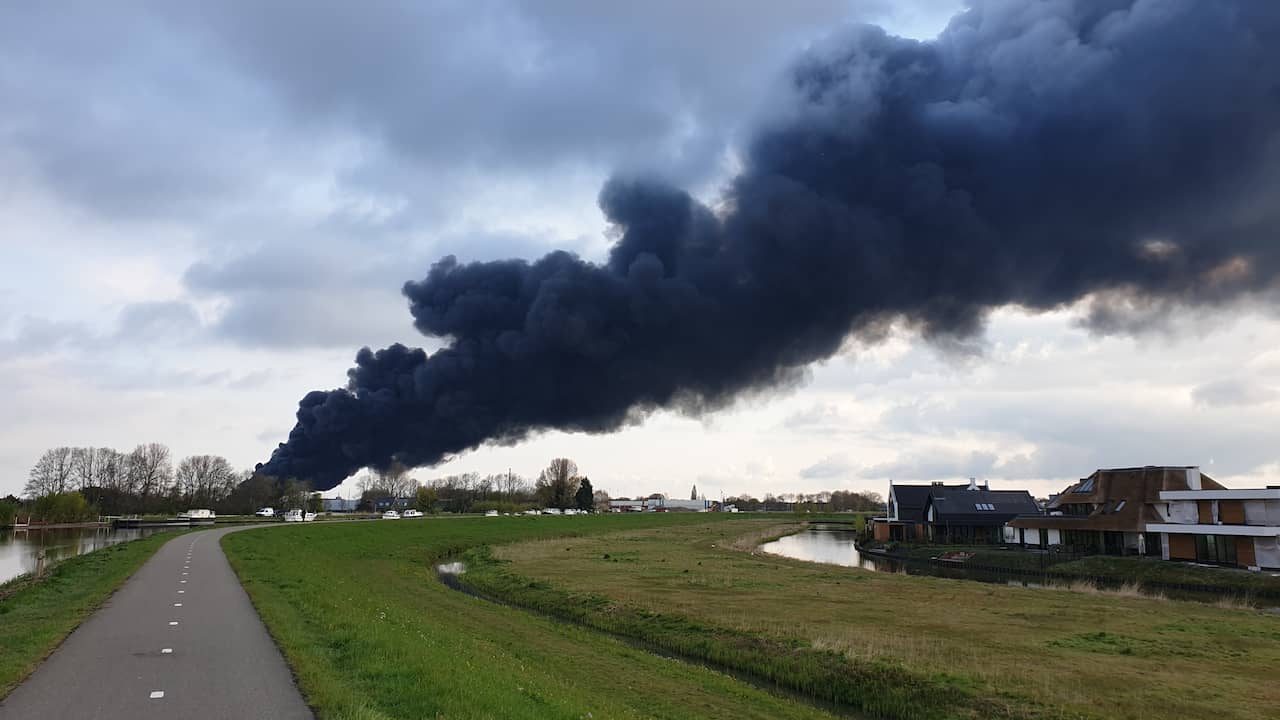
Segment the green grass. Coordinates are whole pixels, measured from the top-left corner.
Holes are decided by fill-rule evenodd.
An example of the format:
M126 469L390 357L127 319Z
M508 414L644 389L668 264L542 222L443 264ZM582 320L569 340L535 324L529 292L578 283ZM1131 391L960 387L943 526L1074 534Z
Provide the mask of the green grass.
M1157 558L1125 557L1099 555L1063 562L1050 555L1045 562L1040 554L998 546L944 545L897 543L892 551L893 556L924 562L945 552L962 550L974 553L968 564L1035 572L1045 571L1069 577L1092 578L1119 583L1138 582L1159 591L1161 585L1195 585L1218 589L1225 594L1244 595L1261 590L1280 594L1280 578L1270 573L1258 573L1236 568L1198 566L1186 563L1164 561Z
M1081 591L1014 587L819 565L740 550L739 534L767 537L779 532L777 519L687 526L560 540L531 541L493 548L500 564L493 582L484 571L468 579L507 598L624 635L632 631L663 638L666 625L698 638L708 632L707 653L720 653L737 638L750 637L768 645L775 656L827 652L843 678L878 690L877 679L858 676L859 669L882 668L920 692L918 704L875 709L881 714L900 717L999 715L1053 718L1204 718L1250 720L1280 717L1280 689L1270 678L1280 659L1280 618L1268 613L1186 602L1100 593L1084 584ZM952 704L934 702L944 688L954 693Z
M436 578L434 564L482 545L535 539L585 537L623 530L652 529L665 533L694 525L736 525L725 518L674 514L634 516L472 518L439 520L301 525L260 533L250 531L226 536L222 544L265 623L283 650L309 703L324 719L423 718L823 718L831 715L807 703L772 694L723 673L661 657L602 633L472 597L443 586Z
M612 634L636 640L776 684L812 698L879 717L936 719L959 717L989 718L1010 716L1005 709L973 694L958 677L941 672L916 672L880 659L863 660L832 650L818 648L799 637L724 627L705 620L613 602L609 597L589 592L568 592L541 581L530 580L510 572L509 563L495 561L486 546L464 554L468 570L463 582L490 596ZM600 559L616 563L636 562L636 556L603 554Z
M1219 589L1225 592L1246 595L1260 590L1280 594L1280 578L1270 573L1258 573L1236 568L1203 567L1179 562L1168 562L1153 558L1095 556L1053 566L1052 571L1060 574L1105 578L1120 582L1158 583L1168 585L1200 585ZM1278 599L1267 604L1280 604Z
M138 540L114 545L57 563L41 579L24 575L0 586L0 697L7 695L76 627L165 543L174 538L178 533L160 533Z

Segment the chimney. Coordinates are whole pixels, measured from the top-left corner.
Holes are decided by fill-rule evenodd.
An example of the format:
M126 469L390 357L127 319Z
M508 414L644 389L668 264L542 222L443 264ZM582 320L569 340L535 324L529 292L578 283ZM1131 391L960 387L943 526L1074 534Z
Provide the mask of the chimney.
M979 489L975 477L969 477L969 484L967 489L970 491L975 491Z
M1196 466L1186 468L1186 482L1189 489L1194 490L1198 490L1202 489L1200 468Z

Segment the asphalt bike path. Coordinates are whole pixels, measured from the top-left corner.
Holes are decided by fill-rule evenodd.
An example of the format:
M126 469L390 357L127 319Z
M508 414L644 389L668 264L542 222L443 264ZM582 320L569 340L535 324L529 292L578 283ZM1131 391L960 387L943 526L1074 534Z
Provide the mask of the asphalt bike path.
M250 528L230 527L186 534L169 541L0 704L0 719L133 720L150 718L225 719L256 718L289 720L314 718L296 686L289 669L227 561L218 542L224 534Z

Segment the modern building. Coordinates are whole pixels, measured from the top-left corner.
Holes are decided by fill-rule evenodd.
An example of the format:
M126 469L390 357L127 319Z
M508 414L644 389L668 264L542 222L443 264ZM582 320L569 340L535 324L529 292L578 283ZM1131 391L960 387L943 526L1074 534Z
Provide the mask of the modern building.
M1039 508L1030 494L1023 490L990 490L988 483L979 483L972 477L967 484L949 485L938 482L927 485L906 485L890 483L885 517L872 519L873 536L878 540L894 540L969 543L998 543L1004 541L1004 526L1010 520L1021 515L1038 513Z
M1280 568L1280 485L1259 489L1234 489L1204 488L1202 475L1202 488L1194 489L1161 491L1153 507L1160 521L1147 523L1146 532L1160 534L1160 556L1167 560L1181 560L1259 568Z
M1160 532L1150 530L1149 524L1166 522L1156 507L1165 492L1221 490L1225 488L1193 466L1147 466L1131 468L1102 469L1068 487L1047 504L1045 513L1018 517L1008 523L1005 541L1028 546L1064 546L1079 552L1095 552L1120 555L1125 554L1155 555L1161 552Z
M969 486L959 489L949 489L939 484L932 489L925 507L925 522L929 538L933 542L948 544L979 544L1004 543L1004 526L1011 520L1020 516L1037 514L1040 510L1034 498L1026 490L991 490L971 482Z

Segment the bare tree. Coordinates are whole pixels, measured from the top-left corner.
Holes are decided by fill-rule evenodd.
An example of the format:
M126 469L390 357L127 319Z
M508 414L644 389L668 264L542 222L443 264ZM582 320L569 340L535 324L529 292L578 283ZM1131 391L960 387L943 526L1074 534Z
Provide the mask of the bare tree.
M69 447L58 447L46 451L39 459L30 471L28 481L23 491L24 495L33 498L37 498L66 491L71 488L74 472L73 449Z
M71 461L74 478L74 483L77 489L82 490L100 485L100 464L101 454L99 448L87 447L71 448Z
M577 464L567 458L556 458L540 473L536 486L537 498L547 507L565 508L574 507L576 501L575 497L580 481Z
M128 465L131 491L140 495L145 503L147 499L163 494L172 483L173 473L168 446L158 443L139 444L130 454Z
M99 486L109 490L124 493L128 491L128 456L111 448L98 448L97 470Z
M375 478L375 488L385 492L390 496L396 498L405 498L412 497L415 493L419 484L415 479L409 476L409 468L399 463L393 463L385 469L373 468L373 474Z
M185 458L179 463L176 473L176 482L178 494L188 504L198 506L210 505L222 499L224 493L235 473L230 463L222 456L198 455Z

